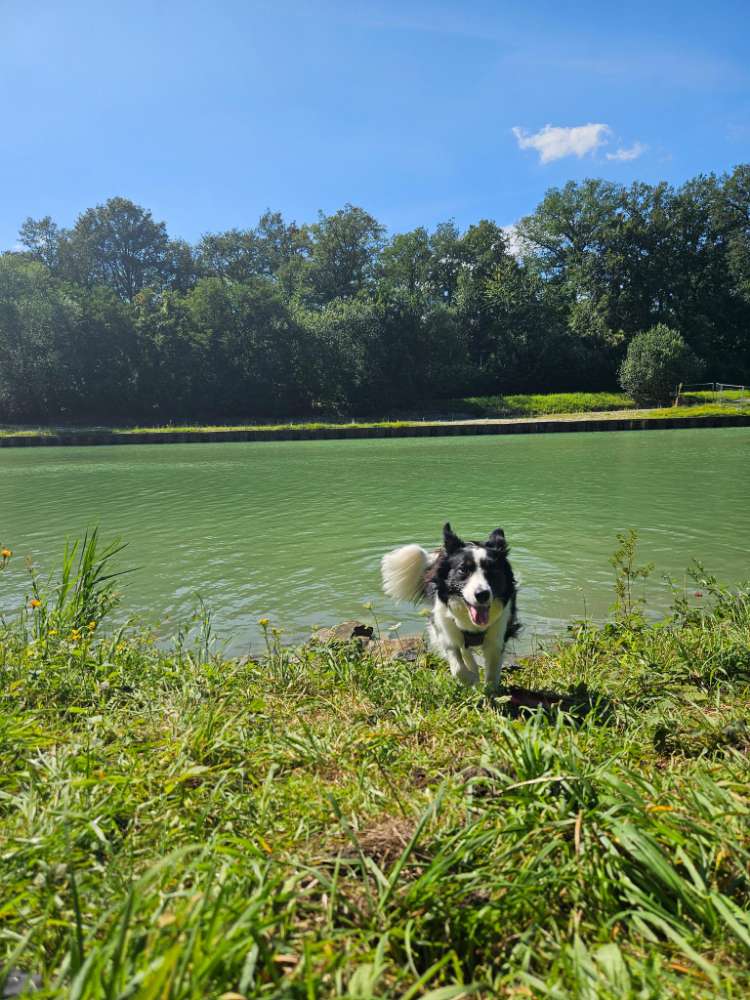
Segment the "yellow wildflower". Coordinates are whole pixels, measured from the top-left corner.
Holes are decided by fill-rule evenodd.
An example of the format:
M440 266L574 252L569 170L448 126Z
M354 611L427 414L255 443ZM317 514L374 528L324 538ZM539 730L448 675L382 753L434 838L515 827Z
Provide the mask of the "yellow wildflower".
M92 631L96 629L97 625L96 621L90 621L87 626L88 630Z
M261 628L267 628L269 624L269 619L267 618L263 618L259 619L258 624Z
M0 551L0 556L4 560L9 559L12 555L12 551L6 547L3 547Z
M41 606L42 601L36 598L34 598L30 600L29 604L32 609L34 609L40 606Z

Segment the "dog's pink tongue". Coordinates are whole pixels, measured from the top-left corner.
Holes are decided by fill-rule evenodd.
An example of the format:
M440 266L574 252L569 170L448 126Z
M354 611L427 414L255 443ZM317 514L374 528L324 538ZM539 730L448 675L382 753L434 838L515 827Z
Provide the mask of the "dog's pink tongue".
M484 626L488 624L489 616L489 608L485 607L480 607L469 605L469 610L472 621L477 625Z

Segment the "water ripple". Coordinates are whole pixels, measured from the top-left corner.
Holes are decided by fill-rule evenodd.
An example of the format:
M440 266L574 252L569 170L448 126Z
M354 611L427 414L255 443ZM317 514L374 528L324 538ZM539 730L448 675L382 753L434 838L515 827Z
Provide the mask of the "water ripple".
M525 647L556 632L573 617L604 614L612 599L610 558L617 532L634 526L640 534L640 558L656 562L657 571L645 590L651 610L664 609L669 593L660 580L664 572L683 580L686 566L696 558L727 582L746 577L750 566L750 472L746 460L750 431L741 428L630 433L206 445L130 446L126 448L5 450L0 455L1 542L48 569L55 565L65 541L97 523L105 537L119 536L129 544L121 563L139 567L124 586L127 609L177 622L194 608L199 594L214 611L217 628L236 653L259 641L258 617L270 617L291 638L302 638L312 625L366 617L362 604L372 600L380 624L401 621L405 631L419 631L425 622L418 612L389 603L379 592L378 564L384 550L411 540L435 546L445 519L467 537L483 537L498 524L505 528L522 585L520 607L525 626ZM26 586L22 557L0 579L0 608L7 610L20 603Z

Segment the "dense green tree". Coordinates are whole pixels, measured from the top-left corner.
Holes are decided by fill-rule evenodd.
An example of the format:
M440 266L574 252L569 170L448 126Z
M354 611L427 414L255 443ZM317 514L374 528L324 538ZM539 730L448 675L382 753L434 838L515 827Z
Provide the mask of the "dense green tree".
M196 392L196 405L203 414L264 415L304 412L309 408L304 372L306 365L305 340L282 296L271 283L258 278L246 283L228 284L216 278L206 278L199 281L187 296L189 321L199 342L203 344L205 367Z
M331 216L320 213L318 221L309 228L312 241L308 277L314 301L324 304L338 298L351 298L370 285L374 277L377 257L383 245L384 229L372 216L361 208L348 204Z
M449 306L453 304L463 263L460 232L453 221L439 224L430 237L429 287L432 295L436 300Z
M522 219L518 225L519 233L531 252L531 257L539 270L546 278L565 281L576 275L586 278L595 257L605 241L607 230L616 216L618 195L617 185L600 180L587 180L581 183L569 182L561 189L555 187L549 190L533 214Z
M566 328L564 311L556 309L539 274L534 270L523 266L512 257L506 256L489 277L483 288L487 354L484 364L484 385L494 391L534 391L543 380L550 391L564 387L586 388L585 380L581 378L581 352L576 350L576 340Z
M750 164L738 165L727 179L720 194L718 209L720 228L726 235L729 271L737 294L750 304Z
M383 407L386 411L418 405L428 396L428 358L434 361L434 346L429 339L430 328L425 319L422 297L405 291L383 289L374 302L374 330L366 345L366 393L361 400L361 409L373 414Z
M200 406L204 397L204 380L210 376L207 365L205 340L201 337L191 316L188 296L174 291L159 293L147 290L136 296L132 308L135 343L135 360L133 373L136 377L133 412L157 420L173 418L185 418L200 414Z
M75 418L82 396L85 356L77 351L76 336L79 312L76 302L42 264L9 254L0 259L0 413L5 420L28 421L38 419L52 421Z
M321 411L340 415L357 412L366 393L367 373L367 349L369 340L377 335L377 320L372 302L364 297L336 298L319 309L298 308L296 314L300 326L305 330L314 348L311 364L305 375L306 383L310 387L313 406Z
M299 294L305 285L306 263L311 251L311 239L308 227L285 222L281 213L268 211L261 216L256 228L248 230L231 229L223 233L204 235L199 243L197 254L200 268L204 274L241 282L260 277L268 278L277 283L286 299L290 300Z
M190 289L201 275L200 262L196 253L188 242L183 240L170 240L167 249L164 272L165 280L165 286L182 293Z
M678 332L661 323L636 335L630 342L626 356L620 368L619 376L621 387L641 405L664 405L674 398L677 385L681 382L691 381L700 376L702 364Z
M750 346L742 335L744 309L732 284L730 219L739 217L728 210L725 192L731 182L711 177L698 177L676 190L665 184L650 185L637 183L628 188L593 180L549 192L535 213L521 222L521 231L531 251L528 261L564 301L568 324L575 338L594 352L605 380L610 379L632 335L659 322L680 328L688 342L713 365L717 373L733 370L735 379L746 378L750 363Z
M298 226L295 222L287 223L280 212L267 211L261 216L255 231L259 252L260 274L277 279L287 292L290 288L285 284L291 272L299 272L295 265L301 264L310 256L312 248L312 239L309 226ZM296 284L292 284L292 291L296 290Z
M377 280L387 287L402 289L413 295L418 292L426 294L429 282L431 253L430 240L427 230L423 226L403 234L396 234L384 247L379 258L377 270Z
M147 210L121 197L85 211L68 231L48 217L23 222L17 248L0 256L0 416L9 420L98 420L259 417L325 412L375 414L409 408L436 409L441 398L479 392L614 388L630 344L648 375L675 356L704 358L707 377L736 383L750 382L750 167L741 164L727 176L699 176L678 187L636 183L628 187L593 179L550 190L535 211L519 223L521 259L509 252L505 230L486 219L461 231L452 221L391 236L365 209L350 205L307 226L286 221L279 212L266 211L255 227L205 235L196 246L172 238ZM676 349L673 334L650 334L650 355L637 354L654 326L680 330L685 348ZM669 336L671 348L653 346Z
M623 279L609 276L601 253L622 224L621 208L617 205L622 192L615 184L599 180L588 180L581 183L570 182L561 189L549 190L533 214L521 220L518 227L525 249L525 265L544 282L549 300L554 301L565 316L571 336L579 345L578 353L581 359L597 356L597 377L605 382L613 379L624 336L619 317L610 300L612 291Z
M205 234L198 244L197 253L201 271L207 276L222 277L235 281L246 281L259 275L261 269L258 241L254 230L232 229L221 233Z
M507 254L505 235L495 223L483 220L476 225L470 226L462 237L456 241L456 253L459 264L452 301L465 336L469 363L477 373L476 390L481 391L485 382L491 388L495 388L493 358L498 352L498 330L497 319L487 294L489 283L502 280L501 276L514 268L516 262Z
M468 281L479 287L495 274L496 270L509 259L506 234L501 227L491 220L482 220L478 223L470 225L461 238L460 245L462 268L459 280Z
M29 216L23 223L19 231L19 243L23 246L28 257L42 264L54 273L58 270L62 235L60 229L50 216L46 216L36 221Z
M67 274L79 283L87 286L102 284L111 287L122 299L131 302L137 293L147 287L160 287L169 281L171 248L165 225L154 221L151 213L125 198L117 197L82 213L65 239L65 254Z
M76 357L77 391L76 412L79 418L90 420L99 419L103 413L126 420L139 411L138 381L140 365L137 349L133 312L112 289L105 286L98 286L90 290L71 289L78 311L75 333L71 347Z

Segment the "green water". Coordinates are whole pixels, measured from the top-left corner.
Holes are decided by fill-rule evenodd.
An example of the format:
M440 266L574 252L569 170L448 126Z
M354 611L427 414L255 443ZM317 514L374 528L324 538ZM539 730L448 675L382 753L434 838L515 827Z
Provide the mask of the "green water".
M415 611L389 603L380 593L378 563L383 551L411 540L434 547L446 518L465 537L482 538L498 524L506 530L521 588L518 607L525 629L516 649L523 650L556 633L573 617L604 615L612 599L610 557L618 530L634 527L640 532L640 556L657 564L646 591L650 610L665 608L669 594L660 577L666 572L682 580L686 566L696 557L725 582L750 577L750 428L494 437L30 449L0 451L0 542L15 550L10 570L0 576L0 610L18 608L25 589L24 556L46 569L56 566L65 540L98 523L104 537L120 536L128 545L119 565L138 567L123 585L124 608L161 622L165 634L187 618L200 596L213 611L216 630L236 653L259 646L258 618L267 617L291 640L306 636L312 626L370 617L363 605L370 600L382 626L401 621L403 632L420 631L425 621Z

